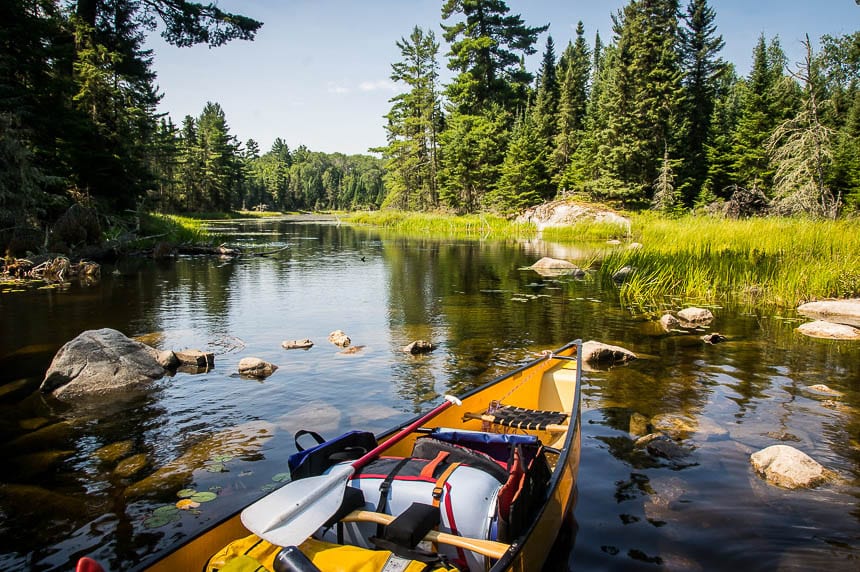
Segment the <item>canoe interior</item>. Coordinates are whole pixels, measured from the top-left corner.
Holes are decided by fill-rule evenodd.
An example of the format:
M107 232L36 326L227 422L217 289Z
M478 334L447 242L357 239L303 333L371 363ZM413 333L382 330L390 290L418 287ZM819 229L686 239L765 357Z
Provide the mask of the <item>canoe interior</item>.
M538 435L543 443L560 452L547 455L553 469L546 502L527 531L512 544L513 548L491 568L492 572L507 570L539 570L575 500L577 472L580 454L580 389L578 381L581 371L578 361L551 358L536 360L462 396L462 406L449 408L425 424L425 428L443 427L482 431L514 432ZM202 570L210 556L230 542L250 534L241 523L237 512L158 560L136 569L151 572L161 572L181 570ZM464 413L483 413L493 401L522 408L566 412L569 416L568 430L542 431L528 431L490 426L485 421L463 418ZM417 433L411 435L384 452L385 456L410 456ZM553 355L570 357L575 355L578 340L556 351ZM411 420L377 437L382 443L409 424Z

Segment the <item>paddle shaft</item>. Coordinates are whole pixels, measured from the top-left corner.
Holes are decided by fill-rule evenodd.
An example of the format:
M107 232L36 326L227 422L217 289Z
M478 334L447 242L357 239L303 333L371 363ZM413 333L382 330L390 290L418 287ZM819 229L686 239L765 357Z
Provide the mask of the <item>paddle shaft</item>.
M446 400L438 406L427 413L361 457L352 463L352 467L357 470L365 466L374 460L383 452L404 439L419 428L428 421L441 413L455 403L451 397L446 395Z
M460 536L431 530L427 534L424 539L430 541L443 544L447 544L472 551L494 559L500 559L510 547L510 545L494 541ZM387 525L395 520L394 516L386 514L361 510L356 510L343 517L342 522L368 522Z

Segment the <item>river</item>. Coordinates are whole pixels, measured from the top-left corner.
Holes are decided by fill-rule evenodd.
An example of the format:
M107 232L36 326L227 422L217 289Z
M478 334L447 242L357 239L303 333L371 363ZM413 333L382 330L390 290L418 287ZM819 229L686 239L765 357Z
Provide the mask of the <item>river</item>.
M0 476L0 567L4 570L70 570L78 556L92 555L112 570L125 570L256 498L283 479L285 455L294 450L293 432L304 427L330 437L354 427L382 431L437 403L442 393L461 393L514 366L578 337L620 345L641 356L629 365L584 374L582 450L575 528L562 538L548 568L560 570L856 570L860 552L860 344L806 338L793 331L801 320L794 311L709 305L716 318L709 330L669 336L654 326L660 311L623 306L615 286L595 278L544 277L526 268L544 255L562 256L575 248L536 242L393 237L332 222L288 220L212 222L227 242L276 253L227 259L202 256L162 260L131 258L104 267L97 284L47 288L2 285L0 296L0 444L6 468ZM215 368L205 373L180 372L157 383L148 393L94 405L66 406L36 390L56 350L81 331L109 327L165 349L192 348L215 352ZM794 445L834 472L834 480L816 489L788 491L766 484L750 469L749 454L772 444ZM676 421L670 430L685 452L670 460L633 447L631 418ZM280 367L266 380L243 379L236 374L239 359L253 355ZM347 355L326 340L330 332L341 328L361 350ZM178 501L177 492L201 500L199 508L181 513L158 508ZM418 338L438 345L432 355L413 357L400 349ZM282 340L313 339L311 350L283 350ZM699 338L705 331L719 331L729 341L707 346ZM666 309L677 310L694 301L666 300ZM837 393L831 395L808 389L824 383Z

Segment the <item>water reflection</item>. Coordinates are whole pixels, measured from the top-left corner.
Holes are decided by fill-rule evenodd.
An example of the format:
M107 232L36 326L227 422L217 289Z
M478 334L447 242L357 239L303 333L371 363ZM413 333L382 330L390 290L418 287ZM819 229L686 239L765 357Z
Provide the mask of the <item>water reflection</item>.
M434 403L442 393L460 394L544 350L578 337L620 345L642 356L629 366L588 372L583 393L583 447L576 537L569 534L560 559L579 570L823 567L839 569L859 556L860 524L860 350L857 345L803 338L794 332L794 316L730 307L714 308L717 329L730 341L711 347L694 335L668 335L652 325L660 313L620 306L614 285L593 277L543 276L526 268L542 256L577 256L577 249L536 242L405 239L335 224L255 221L218 224L226 240L267 255L233 258L187 257L166 261L131 259L103 272L100 283L57 291L31 291L0 296L0 447L10 468L0 479L0 567L11 569L66 569L79 554L94 553L115 569L126 568L263 494L281 473L296 430L309 427L329 436L353 427L381 431ZM215 369L200 374L178 373L132 401L108 401L89 407L63 405L35 391L55 350L82 330L111 327L165 349L195 348L216 353ZM784 491L763 483L749 468L749 453L775 443L793 444L837 473L840 480L812 491ZM218 498L162 527L145 527L157 507L176 502L179 489L215 492ZM262 382L235 376L238 360L249 355L280 365L276 373ZM347 356L325 339L332 330L343 329L363 351ZM439 346L431 355L411 356L401 348L419 338ZM310 351L283 351L280 341L308 338L316 343ZM821 382L840 393L829 395L807 389ZM642 441L651 432L666 433L662 439ZM666 300L666 306L676 310L682 301Z

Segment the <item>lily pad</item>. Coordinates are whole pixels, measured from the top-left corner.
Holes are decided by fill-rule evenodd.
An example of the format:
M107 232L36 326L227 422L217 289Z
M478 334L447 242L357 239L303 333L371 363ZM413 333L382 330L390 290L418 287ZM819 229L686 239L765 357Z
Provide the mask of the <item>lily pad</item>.
M266 484L261 487L261 491L266 492L270 492L276 489L276 485L275 485L271 483L267 483L269 484Z
M160 516L167 515L178 514L178 508L173 504L169 504L167 505L163 505L157 508L153 512L153 516Z
M276 474L272 477L272 481L277 482L284 482L288 480L290 476L289 473L284 472Z
M213 492L207 492L199 492L191 496L189 500L199 503L209 502L217 498L217 494Z
M198 492L194 489L187 488L181 490L176 493L179 498L188 498L192 496Z
M222 455L217 455L212 457L211 460L214 462L221 462L219 463L227 462L233 459L233 456L224 454L220 454Z
M178 521L181 517L179 510L175 510L171 513L156 514L144 520L143 525L147 528L157 528Z
M206 470L212 473L229 472L225 465L221 462L213 462L215 463L210 463L206 465Z

